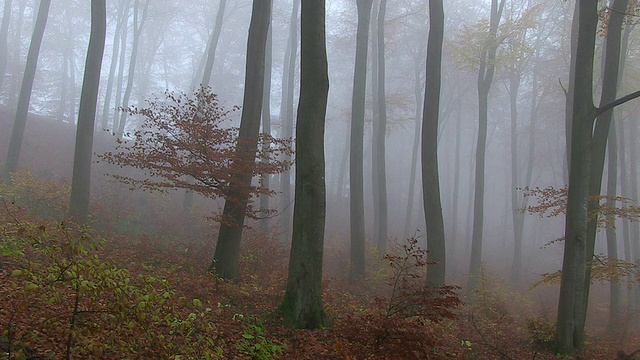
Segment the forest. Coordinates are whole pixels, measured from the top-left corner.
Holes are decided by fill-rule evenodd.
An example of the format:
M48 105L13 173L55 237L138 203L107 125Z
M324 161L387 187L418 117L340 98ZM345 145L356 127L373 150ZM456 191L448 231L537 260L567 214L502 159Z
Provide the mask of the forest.
M314 0L2 0L0 23L0 360L71 359L640 359L640 148L640 0Z

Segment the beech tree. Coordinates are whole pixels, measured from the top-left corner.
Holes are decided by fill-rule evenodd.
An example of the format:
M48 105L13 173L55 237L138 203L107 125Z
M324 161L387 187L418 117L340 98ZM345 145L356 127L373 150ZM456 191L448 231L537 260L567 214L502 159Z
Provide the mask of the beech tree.
M127 166L145 170L149 176L142 178L125 175L113 175L116 179L135 188L142 188L160 191L183 188L210 198L226 197L228 202L241 201L231 196L232 187L244 186L244 192L255 198L264 193L274 195L273 191L258 185L254 187L251 183L231 185L236 178L251 177L261 173L276 174L289 168L290 162L278 159L283 154L291 154L290 140L272 138L269 134L258 134L253 141L259 145L258 152L253 154L253 158L248 158L239 150L246 143L239 135L240 129L230 126L229 114L238 109L226 110L209 88L203 88L191 96L181 93L165 91L164 98L153 98L149 100L149 106L144 108L131 107L125 110L130 116L139 115L145 117L142 126L132 134L133 140L118 140L118 146L115 152L109 152L99 156L102 160L120 166ZM258 216L259 211L249 203L242 214L254 218ZM255 163L255 158L264 159Z
M324 148L324 130L329 86L326 47L325 22L325 0L303 0L301 10L301 74L300 97L297 115L296 139L298 144L296 151L296 169L293 231L287 284L283 302L279 309L286 325L297 328L319 328L330 324L322 304L322 269L326 207L325 167Z
M427 255L428 265L426 282L432 288L443 286L445 281L445 233L441 202L438 166L438 156L437 145L441 79L442 48L444 29L444 13L442 0L429 0L429 13L430 25L427 52L425 89L423 115L421 155L423 198L423 203L427 228Z
M260 125L264 85L265 51L269 26L271 19L271 0L254 0L248 38L246 62L246 74L242 112L237 148L238 156L241 160L240 165L245 166L255 160L258 149L258 136ZM249 194L246 190L251 183L253 173L236 173L230 180L229 192L226 197L223 213L223 220L219 231L218 240L213 260L210 266L210 270L215 270L218 275L226 279L236 278L240 249L240 244L246 210L248 206ZM231 167L238 166L232 163Z
M574 82L572 98L570 155L564 250L555 340L558 353L570 354L584 347L584 331L588 290L584 283L590 280L587 271L587 258L591 251L588 241L588 216L589 186L592 176L602 176L592 171L593 160L594 122L598 116L625 102L640 96L640 90L595 108L593 101L593 67L595 47L595 38L598 20L598 0L584 0L576 3L578 17L577 40L575 57L572 61L574 68Z
M40 48L46 25L50 6L51 0L41 0L38 8L38 12L28 53L21 87L19 95L17 109L7 156L2 178L6 182L10 181L11 176L17 169L27 117L39 54Z
M100 77L106 34L106 0L91 0L91 30L85 65L84 76L80 102L76 135L76 139L69 211L71 217L81 223L85 223L87 219L89 210L91 166L93 150L93 137Z
M366 79L369 25L373 0L357 0L358 21L356 39L355 67L353 81L350 142L350 166L349 170L350 182L350 242L351 246L350 253L351 264L350 271L350 279L355 280L365 276L365 237L363 173L364 130Z

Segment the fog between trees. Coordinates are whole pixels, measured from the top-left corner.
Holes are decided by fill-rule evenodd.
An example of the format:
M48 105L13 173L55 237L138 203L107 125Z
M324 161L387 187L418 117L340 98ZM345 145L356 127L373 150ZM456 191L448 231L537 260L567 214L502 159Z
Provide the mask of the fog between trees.
M524 188L565 187L569 180L565 114L570 87L571 31L575 2L552 0L507 0L493 3L503 6L491 21L491 1L446 0L439 124L437 136L440 190L446 242L447 283L467 284L473 239L480 235L483 249L478 258L488 272L509 279L514 287L527 287L539 279L539 274L560 270L563 257L563 243L545 244L564 235L564 214L548 218L519 213L526 205L535 205L535 200L524 198ZM210 70L209 87L228 108L242 104L245 90L245 64L252 5L251 1L193 1L120 0L107 2L107 29L95 124L101 151L112 147L102 129L126 138L139 127L141 119L126 117L117 107L145 106L145 100L167 89L192 93ZM387 231L387 243L416 235L426 245L418 137L421 128L429 15L427 1L407 0L388 2L382 24L378 17L380 1L374 0L369 25L362 147L364 225L367 248L379 247L379 231ZM359 17L355 1L326 1L326 37L329 83L325 130L326 227L324 244L350 245L350 197L354 194L350 180L350 151L356 39ZM29 117L26 139L32 122L47 122L48 126L73 126L77 122L86 52L91 27L89 0L52 1L38 59L28 111L41 117ZM270 69L269 109L270 131L275 138L295 136L295 128L287 129L287 117L294 117L300 91L300 34L289 32L293 19L299 32L296 1L273 1L267 65ZM0 102L3 107L0 158L4 163L39 1L5 1L0 33ZM616 108L611 133L617 135L617 168L604 166L603 189L616 178L618 184L607 193L637 200L637 132L640 125L640 101L632 101ZM616 98L640 89L638 15L624 18L621 42L621 69ZM263 221L269 231L282 231L290 241L294 172L270 177L269 186L280 193L268 201L281 214ZM476 187L479 113L478 86L481 81L487 98L483 204L479 207ZM617 229L617 257L633 262L640 258L640 232L637 224L614 219ZM603 14L595 44L594 77L594 102L599 103L605 52ZM70 178L72 162L63 162L54 167L41 166L37 171L59 178ZM378 95L383 84L386 122L382 138L373 131L381 114ZM386 213L378 210L381 183L378 171L382 163L386 182ZM595 254L608 254L603 230L596 238ZM490 86L477 74L480 66L494 67ZM196 197L196 204L215 212L222 205L206 205L208 200ZM29 141L30 151L48 152L46 145ZM493 57L483 46L488 33L492 33ZM371 75L382 60L384 81ZM100 167L92 173L94 180L110 169ZM241 111L231 115L235 126L240 126ZM384 158L375 156L384 139ZM20 167L31 166L24 155L19 162ZM612 1L600 1L601 14ZM522 259L513 262L516 245ZM630 1L629 12L637 11L635 1ZM182 203L175 203L175 212L183 211ZM376 55L382 44L385 52L381 58ZM478 272L479 262L472 263L472 272ZM625 300L640 301L640 293ZM388 218L386 230L378 226ZM474 205L483 217L474 216ZM207 54L215 57L207 66ZM556 307L556 298L546 302Z

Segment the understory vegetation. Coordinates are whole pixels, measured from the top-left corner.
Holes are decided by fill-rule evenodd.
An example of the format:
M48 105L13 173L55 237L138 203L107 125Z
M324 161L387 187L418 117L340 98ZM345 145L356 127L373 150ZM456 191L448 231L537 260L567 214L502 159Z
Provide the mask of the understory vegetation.
M419 237L399 241L384 255L369 250L367 278L355 284L348 281L348 250L338 239L330 239L325 250L324 304L335 326L318 330L296 330L283 327L273 312L283 297L287 271L288 245L279 242L279 234L263 234L249 228L243 243L240 278L234 282L225 281L206 271L214 246L214 225L195 215L189 220L177 216L163 195L150 196L144 207L154 210L156 224L139 227L138 219L149 219L149 214L109 205L106 189L92 210L94 220L89 227L78 227L62 220L69 185L58 181L42 181L27 172L18 172L12 186L2 185L0 194L0 359L333 359L558 359L552 348L555 314L544 304L555 303L555 291L540 291L538 301L532 294L513 290L483 270L473 304L457 295L462 290L452 285L433 291L425 287L426 256ZM586 350L579 357L585 359L614 359L619 350L631 352L640 348L638 334L629 320L613 335L594 323ZM594 308L593 319L606 318L606 309Z

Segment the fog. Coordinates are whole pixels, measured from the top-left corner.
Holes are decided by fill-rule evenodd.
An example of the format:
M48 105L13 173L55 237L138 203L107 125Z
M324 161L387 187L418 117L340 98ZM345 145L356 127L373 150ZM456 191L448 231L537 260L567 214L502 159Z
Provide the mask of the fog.
M569 83L570 33L574 2L554 0L508 0L498 32L502 40L497 51L495 76L489 95L482 263L491 273L508 279L514 248L513 211L511 192L515 184L518 204L524 204L524 188L564 187L567 183L565 125L565 93ZM218 2L201 0L120 0L107 2L107 31L96 117L96 154L115 146L109 132L114 132L127 81L134 77L129 105L145 107L145 99L160 95L164 89L192 93L201 81L208 43L216 20ZM488 24L490 1L447 0L438 145L440 184L446 235L448 280L462 283L469 270L473 217L473 190L478 121L478 35ZM390 243L415 235L425 242L425 226L420 175L419 152L414 191L409 193L416 131L420 130L424 86L428 14L426 1L404 0L389 2L385 22L386 104L387 108L386 147L386 171ZM335 0L326 2L327 50L330 86L325 130L327 203L326 246L349 246L349 142L357 18L355 1ZM49 128L70 127L76 122L90 27L90 2L85 0L53 1L39 57L29 112L28 130L41 121ZM234 0L227 3L209 85L227 108L242 104L245 85L245 60L252 1ZM6 61L0 84L2 120L0 161L4 161L37 8L36 1L13 1L6 43ZM526 213L524 221L522 257L523 284L530 285L543 273L556 272L562 265L563 243L545 244L564 235L564 215L548 218ZM270 113L273 136L284 137L281 114L285 62L292 0L273 2ZM373 100L371 87L372 31L370 37L365 114L364 167L365 218L367 245L374 248L373 179ZM68 158L67 153L52 154L46 144L61 142L72 148L72 139L56 139L49 130L36 139L32 129L26 132L31 155L21 158L20 167L37 167L37 173L60 179L70 179L71 162L28 163L42 156ZM638 30L633 22L628 29L624 70L618 94L630 93L640 87ZM631 149L630 127L638 127L639 101L623 104L615 114L621 144L625 145L627 172L638 157ZM512 125L510 103L513 78L519 81L515 102L517 113L517 180L513 184L511 162ZM604 29L597 37L595 68L595 94L599 94ZM220 201L197 197L196 204L203 218L220 209ZM270 232L278 233L283 223L292 221L284 213L269 219ZM125 138L139 127L141 119L131 118L126 122ZM293 106L297 107L300 62L298 53ZM174 208L167 211L182 212L181 192L173 193ZM92 177L105 179L109 169L97 164ZM138 46L133 49L133 30L144 21ZM280 211L289 206L278 194L270 202ZM596 254L606 253L605 239L598 236ZM132 53L138 53L133 75L127 72ZM282 176L272 176L273 189L280 191ZM108 81L113 82L109 103L105 105ZM235 126L239 126L241 111L231 114ZM624 258L623 238L619 236L619 258ZM134 24L134 3L138 6L138 24ZM124 9L124 27L116 32ZM526 180L527 167L532 167L531 180ZM623 195L619 182L617 195Z

